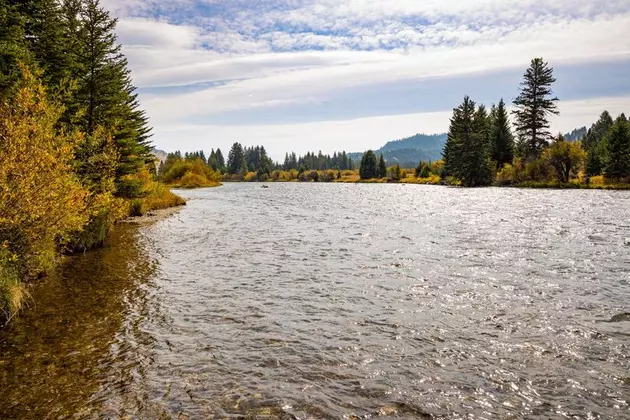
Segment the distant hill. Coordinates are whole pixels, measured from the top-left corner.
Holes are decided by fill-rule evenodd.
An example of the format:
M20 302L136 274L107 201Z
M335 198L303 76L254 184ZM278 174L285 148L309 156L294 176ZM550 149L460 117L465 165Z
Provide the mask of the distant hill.
M417 134L410 137L392 141L390 141L383 146L379 151L380 152L415 149L428 150L437 150L441 151L446 141L447 137L446 132L441 134L433 134L429 135L425 134Z
M580 127L582 128L577 128L572 131L572 132L564 134L564 136L565 140L573 142L574 141L579 141L583 139L586 136L587 132L587 128L585 127Z
M167 152L158 149L154 149L153 148L152 153L160 162L164 162L166 160L167 156Z
M387 142L384 146L374 152L378 155L382 153L388 165L393 165L398 163L403 167L415 167L421 160L432 161L438 160L442 158L441 153L447 138L447 133L440 134L417 134L413 136L397 140ZM363 153L351 153L350 157L356 162L360 161Z

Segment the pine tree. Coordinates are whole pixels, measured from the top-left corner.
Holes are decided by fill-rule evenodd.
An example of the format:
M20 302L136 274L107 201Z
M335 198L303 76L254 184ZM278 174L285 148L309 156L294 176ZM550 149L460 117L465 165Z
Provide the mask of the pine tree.
M106 10L101 7L98 0L85 0L80 10L80 26L75 54L73 60L72 75L79 82L72 103L69 107L70 114L68 118L81 128L86 135L91 136L102 127L113 134L118 156L116 179L119 196L132 197L138 194L136 182L127 180L125 176L139 172L151 159L149 139L151 130L145 113L140 109L135 88L132 84L126 58L122 53L115 34L116 20L111 18Z
M385 162L383 154L381 153L380 155L378 167L378 177L381 178L385 178L387 175L387 169L386 162Z
M24 29L25 21L25 17L19 13L18 7L9 4L8 2L0 1L0 98L6 95L14 84L19 80L19 74L18 63L21 62L29 66L32 64L31 54L26 45Z
M364 153L361 162L359 171L361 179L365 179L378 178L379 174L377 159L375 154L372 150L368 150L368 151Z
M588 131L585 137L582 142L582 146L588 153L592 149L596 147L610 129L614 123L613 119L607 111L603 111L600 116L597 122L594 123Z
M621 180L630 176L630 125L623 115L617 118L610 130L606 136L606 142L608 155L604 173L605 178L612 180Z
M245 159L243 147L240 143L236 142L233 145L228 155L227 169L228 173L233 174L239 174L243 165L242 164Z
M553 69L541 58L536 58L531 61L530 67L525 72L519 95L513 102L516 108L513 112L516 118L515 126L526 160L532 160L538 158L551 137L548 119L549 114L559 115L556 103L558 97L552 97L551 85L557 80L553 77Z
M285 155L285 157L283 167L284 170L289 170L290 168L290 160L288 152Z
M208 158L207 165L216 171L218 170L218 166L216 158L216 154L213 148L212 147L211 152Z
M444 170L444 176L460 178L465 157L465 145L468 139L472 134L472 120L475 109L475 102L471 100L468 96L465 96L463 103L453 110L453 114L450 121L450 125L446 143L443 150Z
M239 173L244 177L248 174L249 170L247 162L245 155L243 155L241 161L239 168Z
M587 159L586 172L589 177L599 175L604 171L604 163L607 159L607 146L604 140L606 135L614 124L614 122L608 111L603 111L597 122L594 123L588 131L582 142L582 146L588 155Z
M511 131L508 114L506 108L505 103L502 98L497 107L493 107L491 114L490 143L492 150L492 154L491 158L496 164L496 169L501 169L506 164L511 164L514 158L514 138Z
M226 168L226 163L223 155L219 147L216 151L215 154L217 163L218 171L221 172L225 172Z
M70 58L65 27L63 23L61 9L57 0L7 0L8 5L13 5L16 11L24 17L24 36L27 46L39 68L44 71L43 80L49 87L58 88L64 78L69 77Z
M482 186L491 184L492 180L492 166L490 157L491 153L489 131L489 120L487 112L484 106L480 105L475 113L473 117L473 129L472 142L468 145L467 152L467 156L464 161L466 170L466 174L462 179L465 186Z
M448 176L453 176L458 179L466 186L478 186L489 185L492 180L492 173L490 155L488 116L484 106L480 106L477 110L474 102L466 95L462 104L454 110L443 155Z

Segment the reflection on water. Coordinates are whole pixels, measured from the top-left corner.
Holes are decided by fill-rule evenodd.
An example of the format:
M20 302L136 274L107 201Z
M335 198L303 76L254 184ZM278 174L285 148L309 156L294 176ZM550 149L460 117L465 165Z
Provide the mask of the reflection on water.
M146 300L147 281L155 270L135 229L128 226L122 226L117 229L106 248L75 257L63 264L58 271L33 291L31 307L7 327L0 331L0 418L61 418L70 415L84 415L101 412L100 402L120 393L132 384L141 367L133 360L117 360L117 355L122 353L120 348L135 345L121 338L129 329L133 329ZM99 389L103 384L107 384L108 390Z
M265 190L254 184L230 184L221 188L181 192L191 198L187 207L173 217L150 226L120 228L108 248L79 256L35 291L35 305L0 335L0 418L82 417L199 418L474 418L630 418L630 315L630 254L629 193L597 191L532 191L494 188L469 190L425 186L300 184L272 184Z

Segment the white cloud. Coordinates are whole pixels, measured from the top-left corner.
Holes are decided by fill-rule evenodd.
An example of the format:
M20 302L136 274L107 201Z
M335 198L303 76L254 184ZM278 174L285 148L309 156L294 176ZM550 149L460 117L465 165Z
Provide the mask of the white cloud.
M527 41L510 40L500 43L453 48L442 47L413 51L406 54L391 52L320 52L262 55L222 60L153 72L165 81L180 78L197 81L224 80L230 76L244 79L234 81L222 86L176 96L146 99L143 103L151 115L161 120L173 120L186 116L209 115L228 110L249 109L289 100L298 103L302 101L325 101L332 92L363 86L405 80L409 81L498 70L516 67L525 68L532 57L542 55L554 65L561 63L619 59L630 57L629 37L620 36L630 24L630 16L597 23L578 22L547 29L543 35L532 34ZM619 42L609 42L608 35L618 36ZM606 50L601 47L605 44L609 45Z
M343 91L351 96L356 89L391 83L429 83L438 78L494 72L517 67L524 70L532 57L542 56L553 65L577 63L612 62L630 59L630 8L627 0L609 0L603 9L600 0L422 0L267 0L260 2L235 0L103 0L103 4L120 17L118 33L133 72L134 83L141 87L180 86L213 82L222 83L196 92L142 95L140 99L155 126L157 145L166 148L197 149L210 137L225 148L234 141L266 144L273 153L280 153L293 148L304 152L315 144L328 151L341 147L356 150L380 146L384 141L422 131L445 131L450 112L432 114L387 116L337 122L256 126L185 126L180 122L191 118L198 120L227 111L247 110L291 104L326 102ZM594 120L608 102L612 113L620 104L607 98L586 102L563 102L563 115L554 122L558 130L569 130ZM200 7L220 6L204 13Z
M136 47L145 47L163 50L177 49L188 50L200 47L201 32L199 28L192 26L170 24L165 21L159 21L143 18L125 18L118 21L116 33L117 32L119 39Z

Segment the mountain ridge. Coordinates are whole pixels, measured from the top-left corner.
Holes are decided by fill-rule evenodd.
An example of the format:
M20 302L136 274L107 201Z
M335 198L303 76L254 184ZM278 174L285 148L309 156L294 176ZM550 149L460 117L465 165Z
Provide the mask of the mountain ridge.
M389 166L397 163L405 167L415 167L421 160L430 161L434 161L442 158L442 151L447 139L447 133L442 133L428 134L418 133L412 136L390 141L374 152L378 155L383 154L384 158ZM355 152L348 155L356 162L360 161L363 154L362 152Z

